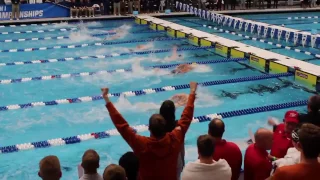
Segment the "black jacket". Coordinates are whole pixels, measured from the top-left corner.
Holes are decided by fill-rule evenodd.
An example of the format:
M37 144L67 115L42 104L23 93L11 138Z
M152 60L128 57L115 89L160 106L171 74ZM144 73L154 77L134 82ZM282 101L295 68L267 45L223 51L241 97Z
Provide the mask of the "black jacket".
M320 126L320 112L315 113L311 112L307 113L309 114L300 114L299 116L299 120L300 124L306 123L310 123L318 126L319 128Z

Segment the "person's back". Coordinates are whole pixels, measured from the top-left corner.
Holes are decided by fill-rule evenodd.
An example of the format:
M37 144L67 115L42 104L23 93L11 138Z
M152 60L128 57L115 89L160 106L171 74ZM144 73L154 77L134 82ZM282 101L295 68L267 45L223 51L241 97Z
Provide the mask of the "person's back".
M289 166L284 166L276 169L276 170L272 177L273 180L320 180L320 164L318 158L320 151L320 127L309 123L307 123L302 125L298 132L298 136L297 149L301 152L300 157L300 162L301 163Z
M101 180L103 179L101 175L99 174L98 174L97 170L99 167L100 156L98 154L95 150L89 149L83 154L81 166L82 166L84 170L84 174L80 177L80 180Z
M127 180L137 180L138 176L139 166L139 160L133 152L128 152L123 155L122 156L119 160L119 165L124 168L126 172Z
M263 128L259 128L255 134L255 143L250 145L247 149L245 154L244 163L244 179L247 180L264 180L269 177L270 173L272 169L272 165L269 159L268 158L268 154L267 150L270 150L272 145L272 140L273 136L272 131Z
M232 170L232 180L238 180L240 174L242 162L242 154L239 147L235 144L231 142L227 142L226 140L222 139L222 137L225 131L225 127L224 123L221 119L215 118L209 123L208 128L208 134L214 138L215 140L215 150L212 156L215 161L218 161L219 159L223 159L227 161L230 166Z
M190 93L188 102L183 112L176 128L172 132L168 133L165 130L165 119L159 114L152 115L149 120L149 129L151 137L140 136L130 127L126 121L113 105L109 98L109 88L103 88L103 97L106 102L106 106L109 112L112 121L121 135L133 150L133 151L139 160L139 180L177 180L177 167L178 155L180 152L184 139L186 133L191 123L193 116L195 96L197 85L195 82L190 82Z
M222 159L217 160L219 161L214 161L212 158L212 154L214 153L215 149L215 143L213 138L209 135L200 135L197 141L198 153L199 160L198 160L194 162L189 162L184 169L182 173L181 178L183 180L213 180L211 179L218 180L230 180L232 175L232 172L230 167L226 160Z
M227 162L230 166L232 170L232 180L238 180L240 174L242 162L242 154L240 149L235 143L224 141L226 140L221 140L220 142L216 142L216 147L215 151L213 155L213 159L216 161L220 160L218 159L223 159L227 161Z

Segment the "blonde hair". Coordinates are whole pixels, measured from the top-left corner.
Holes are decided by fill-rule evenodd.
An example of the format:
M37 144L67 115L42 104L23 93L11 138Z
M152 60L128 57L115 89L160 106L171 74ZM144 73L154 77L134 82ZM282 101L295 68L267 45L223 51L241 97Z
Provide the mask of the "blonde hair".
M103 175L103 179L106 180L127 180L126 175L124 168L121 167L121 166L113 164L111 164L107 166L104 171Z

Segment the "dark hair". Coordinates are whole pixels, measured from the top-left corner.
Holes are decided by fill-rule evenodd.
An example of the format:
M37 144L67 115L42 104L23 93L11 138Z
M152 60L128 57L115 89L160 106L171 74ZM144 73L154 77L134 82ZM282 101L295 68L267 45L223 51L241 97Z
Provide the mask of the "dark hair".
M149 129L152 134L155 138L159 138L163 137L166 133L165 128L166 122L164 118L159 114L154 114L150 117L149 122Z
M304 156L309 159L314 159L318 157L320 152L320 127L317 126L312 124L306 123L302 125L298 132L299 138L299 142L301 145L303 152Z
M121 158L119 160L119 165L125 169L127 178L129 180L136 180L137 178L139 167L139 161L135 154L132 152L128 152L124 154L123 154Z
M199 155L203 156L204 157L211 157L213 155L215 147L214 141L212 137L208 135L202 135L200 136L199 136L197 140L197 144Z
M313 95L315 96L311 96L309 99L308 104L309 108L311 111L312 112L318 112L320 108L320 96L318 95Z
M97 168L99 168L99 164L100 158L98 154L95 150L91 149L89 149L84 153L82 157L82 161L81 166L84 168L85 172L89 173L93 173L97 171Z
M209 126L208 134L212 136L213 137L222 138L223 135L225 130L225 126L223 121L220 119L216 118L214 119L209 123L208 128Z
M165 128L166 132L171 132L176 126L175 108L174 102L170 100L167 100L163 102L160 108L160 115L162 115L166 122L166 124Z

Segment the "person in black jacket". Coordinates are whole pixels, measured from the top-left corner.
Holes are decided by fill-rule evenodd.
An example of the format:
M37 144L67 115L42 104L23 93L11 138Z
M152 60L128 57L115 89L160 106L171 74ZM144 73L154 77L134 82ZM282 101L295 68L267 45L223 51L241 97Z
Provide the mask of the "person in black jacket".
M320 96L318 95L314 95L309 98L307 107L308 109L308 113L306 114L300 114L299 116L299 120L300 124L306 123L310 123L320 127L320 111L319 113L320 107Z
M11 0L12 6L12 12L10 21L11 20L15 19L18 20L19 20L20 14L20 0Z

